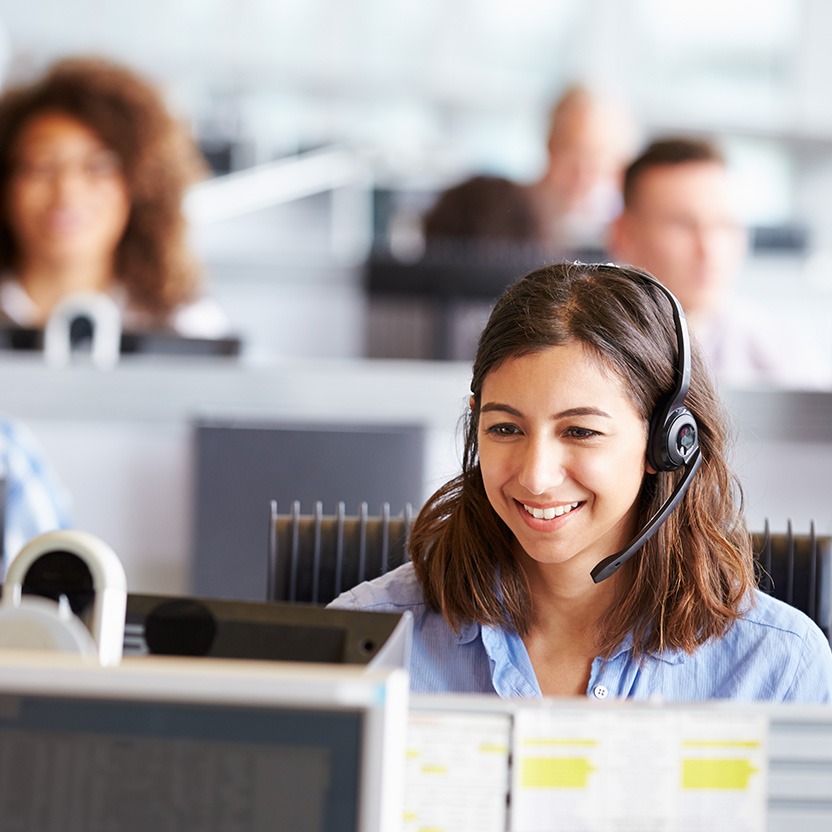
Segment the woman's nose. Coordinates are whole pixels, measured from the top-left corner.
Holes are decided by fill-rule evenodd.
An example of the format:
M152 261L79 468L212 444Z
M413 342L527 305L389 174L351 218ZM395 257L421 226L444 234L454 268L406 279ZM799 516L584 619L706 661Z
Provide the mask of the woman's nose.
M544 441L529 442L524 450L518 478L519 484L531 494L538 495L543 494L562 484L565 478L565 456L562 448L554 441Z

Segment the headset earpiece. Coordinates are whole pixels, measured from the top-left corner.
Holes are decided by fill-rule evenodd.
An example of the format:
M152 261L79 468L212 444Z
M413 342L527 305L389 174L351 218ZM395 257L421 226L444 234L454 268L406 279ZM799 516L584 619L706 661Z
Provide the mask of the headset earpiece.
M659 281L647 272L633 268L613 267L635 280L653 287L667 298L672 309L677 346L675 381L673 389L664 397L656 408L651 419L647 448L648 463L657 471L673 471L685 466L699 446L698 427L694 416L685 405L690 383L690 341L685 316L678 299Z
M662 406L656 412L651 423L647 452L648 462L655 471L672 471L684 466L698 445L698 427L692 413L685 407L677 407L669 412Z
M627 547L601 560L591 571L592 581L599 583L612 575L638 551L658 530L682 500L702 461L699 445L698 427L692 412L684 405L690 383L690 342L684 313L679 302L671 292L649 273L630 267L620 267L613 264L598 264L592 268L630 276L633 280L652 286L666 297L671 304L677 341L676 374L674 387L659 403L651 418L647 446L647 461L656 472L684 469L669 497L637 534Z

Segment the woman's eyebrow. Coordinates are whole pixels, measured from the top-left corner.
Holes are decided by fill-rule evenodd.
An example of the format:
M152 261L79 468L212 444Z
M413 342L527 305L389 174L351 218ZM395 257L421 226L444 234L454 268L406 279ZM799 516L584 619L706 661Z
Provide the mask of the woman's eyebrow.
M573 407L555 414L553 418L559 419L564 418L569 418L577 416L596 416L606 418L612 418L608 413L596 407L588 406L583 406L579 407ZM489 402L482 405L481 409L481 413L500 411L519 418L523 416L522 412L507 404L496 402Z
M565 410L555 414L555 418L567 418L575 416L597 416L605 418L612 418L611 415L597 407L587 406L582 407L576 407Z
M504 412L516 417L522 417L522 413L509 405L496 402L489 402L482 405L480 411L482 413L499 411L500 412Z

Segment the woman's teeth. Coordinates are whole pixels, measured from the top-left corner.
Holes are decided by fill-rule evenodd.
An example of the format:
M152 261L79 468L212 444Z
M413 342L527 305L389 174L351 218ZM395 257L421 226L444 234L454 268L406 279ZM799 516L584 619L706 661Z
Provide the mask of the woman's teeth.
M575 502L571 504L541 508L533 507L523 504L524 509L531 515L537 519L549 520L562 515L576 508L580 502Z

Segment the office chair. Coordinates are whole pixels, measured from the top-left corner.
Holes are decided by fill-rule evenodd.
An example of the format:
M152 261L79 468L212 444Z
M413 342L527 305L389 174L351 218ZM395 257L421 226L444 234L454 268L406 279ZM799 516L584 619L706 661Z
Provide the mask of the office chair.
M401 515L391 516L389 503L383 503L380 516L369 516L367 502L361 502L358 516L346 516L344 502L338 503L336 516L323 516L322 502L317 502L313 515L301 515L299 501L293 502L290 514L279 514L276 501L272 501L269 556L268 599L272 601L304 602L315 604L326 604L344 591L362 582L380 576L408 561L407 544L414 517L411 504L407 503Z
M763 532L752 533L752 538L759 589L801 610L814 620L829 639L832 629L832 536L817 535L812 521L808 534L794 534L790 520L785 533L771 533L767 519Z
M409 560L407 545L413 521L412 506L407 504L401 516L390 516L389 503L383 503L381 516L368 516L366 503L361 503L359 516L345 516L344 502L339 502L336 516L324 516L321 502L316 503L314 515L302 515L297 500L288 514L279 514L276 502L271 503L268 592L268 600L326 604L342 592L363 581L374 579ZM785 533L772 533L767 520L763 532L751 533L758 584L761 590L801 610L816 622L828 639L832 631L832 536L817 535L812 522L808 534L795 534L790 520Z

